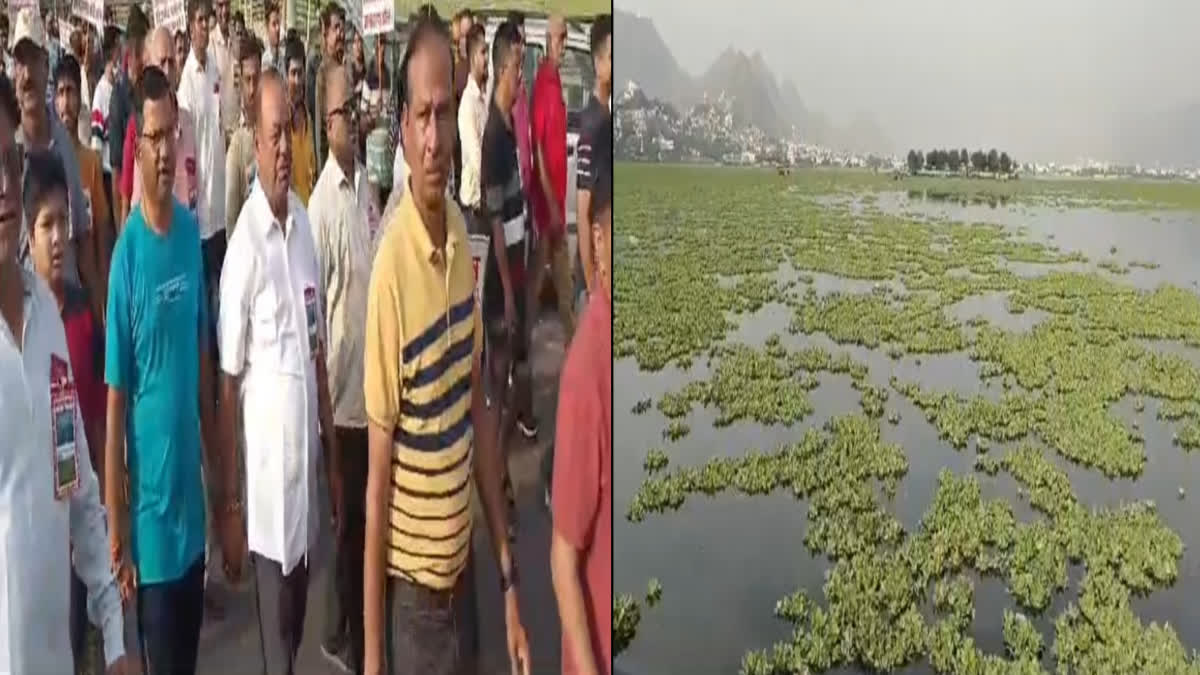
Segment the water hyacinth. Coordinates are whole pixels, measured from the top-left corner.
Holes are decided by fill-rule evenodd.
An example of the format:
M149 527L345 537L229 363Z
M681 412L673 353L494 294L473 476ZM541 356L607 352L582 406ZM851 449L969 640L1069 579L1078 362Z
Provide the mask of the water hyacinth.
M717 427L739 423L789 427L793 436L775 449L677 466L655 449L645 456L646 477L625 511L632 523L685 506L690 498L730 491L753 496L788 490L806 507L805 548L833 564L820 597L800 589L779 599L773 611L795 631L776 646L745 653L741 673L817 673L834 668L889 670L926 662L939 673L1036 673L1045 661L1060 672L1198 672L1196 659L1169 626L1142 622L1130 607L1130 595L1158 592L1178 579L1184 546L1152 504L1138 502L1095 508L1080 502L1062 465L1068 462L1105 478L1137 479L1147 464L1147 453L1200 449L1200 368L1147 342L1164 340L1200 348L1200 296L1170 284L1135 288L1155 262L1097 260L1036 241L1003 226L886 213L881 209L816 199L865 178L798 176L783 187L755 172L710 174L701 169L622 167L622 223L639 239L636 248L617 241L614 299L614 358L631 358L643 371L706 366L684 374L683 386L657 398L657 408L669 421L663 437L676 441L687 435L697 406L712 412ZM907 452L929 451L885 442L927 422L949 446L962 450L974 441L976 466L989 490L1012 478L1036 516L1018 522L1011 498L984 498L979 476L942 471L918 526L907 531L888 504L908 472ZM1017 605L1003 614L1004 654L985 654L970 633L976 613L971 580L977 573L1003 585ZM1072 207L1095 199L1117 209L1154 200L1112 202L1108 187L1023 185L1005 187L1015 200ZM808 426L821 380L848 380L860 399L819 429ZM1147 448L1137 422L1121 419L1125 396L1138 414L1150 403L1175 434L1177 448ZM966 354L981 386L958 391L923 376L943 365L925 354ZM731 341L742 317L782 319L789 335L769 334L760 347ZM1073 564L1085 574L1079 594L1044 635L1029 618L1073 596L1066 571ZM956 304L993 293L1010 316L990 319ZM614 640L640 613L636 600L614 601ZM901 421L893 392L921 411ZM650 409L646 399L633 405L637 415ZM884 389L877 380L895 371Z

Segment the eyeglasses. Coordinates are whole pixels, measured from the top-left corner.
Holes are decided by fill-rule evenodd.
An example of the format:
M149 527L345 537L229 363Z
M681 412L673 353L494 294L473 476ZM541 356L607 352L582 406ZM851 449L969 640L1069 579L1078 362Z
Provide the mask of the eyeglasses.
M338 115L345 115L348 122L353 123L357 121L358 114L358 110L355 97L351 97L340 107L332 110L327 113L327 118L331 119Z

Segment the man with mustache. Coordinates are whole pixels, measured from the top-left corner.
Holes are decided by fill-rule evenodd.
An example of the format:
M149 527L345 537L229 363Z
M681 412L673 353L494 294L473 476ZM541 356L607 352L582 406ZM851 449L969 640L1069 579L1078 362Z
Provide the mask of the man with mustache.
M17 141L27 153L40 150L53 152L62 163L68 178L70 221L69 234L70 242L65 251L64 267L68 280L81 286L89 296L89 303L98 319L105 316L105 296L107 292L107 247L104 242L97 242L87 213L84 208L85 200L71 132L66 129L45 99L45 91L49 77L48 55L46 50L47 38L40 16L35 8L23 8L17 15L12 38L12 47L15 58L14 81L21 113L20 125L17 131ZM22 261L31 268L27 233L22 229L20 248Z
M286 84L277 70L267 70L262 76L254 126L254 143L258 177L234 229L220 287L221 408L226 447L235 447L235 429L242 429L246 460L248 545L253 564L264 672L273 675L293 674L305 620L310 556L319 529L318 452L324 446L335 532L339 532L341 495L340 460L326 372L326 334L318 256L306 210L290 188L291 154L291 112L286 100Z

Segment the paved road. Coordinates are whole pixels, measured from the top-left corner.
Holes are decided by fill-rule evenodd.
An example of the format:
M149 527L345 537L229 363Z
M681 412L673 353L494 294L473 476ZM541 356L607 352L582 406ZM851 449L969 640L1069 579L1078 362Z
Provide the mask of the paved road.
M533 673L561 673L559 622L551 584L549 565L550 518L544 507L539 465L553 438L558 376L563 358L563 330L556 316L545 315L535 328L533 357L535 410L540 422L539 438L533 442L518 441L511 454L510 463L519 515L517 557L521 572L520 596L523 618L531 646ZM225 617L218 621L207 618L202 630L198 671L202 675L227 675L259 671L261 661L252 583L244 583L235 589L222 585L219 592L225 603ZM504 643L505 632L498 576L487 530L479 516L474 538L482 655L481 675L500 675L510 672ZM306 622L297 675L334 675L341 672L323 658L318 647L325 627L326 595L330 583L332 566L327 530L323 530L314 559L314 572L310 586Z

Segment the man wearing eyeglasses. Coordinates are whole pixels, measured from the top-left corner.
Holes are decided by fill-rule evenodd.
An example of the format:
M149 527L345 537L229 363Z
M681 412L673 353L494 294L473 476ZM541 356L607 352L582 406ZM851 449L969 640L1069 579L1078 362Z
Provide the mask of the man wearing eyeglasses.
M241 111L238 127L231 137L225 160L226 187L225 194L225 211L228 222L228 236L232 236L233 229L250 191L254 170L253 120L258 91L258 82L261 70L261 46L257 39L251 36L240 40L239 66Z
M319 298L325 307L325 331L330 341L325 356L333 401L335 432L341 452L344 499L340 506L341 528L335 543L335 580L328 592L326 631L321 647L326 657L356 673L362 668L362 585L368 445L363 376L367 290L371 272L372 235L369 224L378 218L364 166L356 160L356 119L358 99L354 92L347 66L339 65L326 70L325 99L327 109L324 116L329 153L308 205L320 268Z

